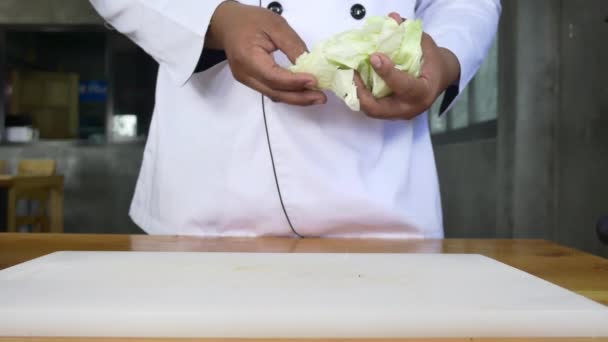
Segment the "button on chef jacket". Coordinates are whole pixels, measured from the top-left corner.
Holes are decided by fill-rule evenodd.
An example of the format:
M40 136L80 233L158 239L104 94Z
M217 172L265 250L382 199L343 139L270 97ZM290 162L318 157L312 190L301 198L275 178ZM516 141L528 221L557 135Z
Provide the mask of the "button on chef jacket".
M330 94L328 104L302 108L274 102L235 80L225 60L201 72L195 72L196 66L205 61L204 39L211 17L221 0L90 0L105 20L140 46L160 64L153 117L130 214L133 220L148 233L214 236L265 236L396 238L442 238L443 232L439 185L426 113L410 121L385 121L368 117L363 113L350 111L343 102ZM247 0L240 3L265 7L280 5L280 13L309 46L334 34L363 26L366 17L396 12L405 18L421 18L426 32L440 45L452 51L461 63L461 78L453 88L461 91L474 76L492 43L501 9L499 0L412 0L390 1L366 0L308 0L255 1ZM290 62L278 51L274 56L279 64L287 66ZM445 92L444 108L454 103L454 96Z

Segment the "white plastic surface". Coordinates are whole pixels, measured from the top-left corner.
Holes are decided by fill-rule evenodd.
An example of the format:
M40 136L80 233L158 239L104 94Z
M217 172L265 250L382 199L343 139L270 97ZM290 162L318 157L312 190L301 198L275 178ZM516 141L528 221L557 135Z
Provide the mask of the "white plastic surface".
M171 337L243 337L327 338L456 337L587 337L608 336L608 308L578 295L491 259L477 255L435 254L262 254L131 252L58 252L0 271L0 336Z

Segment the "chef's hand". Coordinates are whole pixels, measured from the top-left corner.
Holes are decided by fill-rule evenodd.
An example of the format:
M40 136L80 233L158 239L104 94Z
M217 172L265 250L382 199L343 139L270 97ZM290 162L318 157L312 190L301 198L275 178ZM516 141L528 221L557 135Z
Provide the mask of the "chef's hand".
M447 49L438 47L430 36L424 33L422 38L423 62L420 77L417 78L395 68L393 63L386 55L379 53L372 55L370 61L377 74L382 78L393 91L392 95L379 99L374 98L370 91L366 89L359 75L355 80L361 105L361 110L371 117L383 119L412 119L429 109L435 101L445 89L460 79L460 65L455 55ZM391 12L390 16L400 24L403 20L399 15Z
M286 54L290 61L295 64L295 59L307 50L305 43L289 25L284 18L268 10L253 6L244 5L234 1L224 1L216 10L212 18L205 43L207 48L224 50L234 78L245 85L258 91L274 101L303 106L323 103L327 101L326 96L320 91L313 90L317 84L316 78L309 74L291 72L278 65L273 58L272 52L279 50Z

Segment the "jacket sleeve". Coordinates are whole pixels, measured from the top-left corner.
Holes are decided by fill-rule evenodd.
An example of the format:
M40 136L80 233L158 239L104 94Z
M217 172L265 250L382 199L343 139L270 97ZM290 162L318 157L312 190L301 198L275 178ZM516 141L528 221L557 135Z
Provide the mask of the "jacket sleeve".
M440 109L440 114L450 109L458 96L471 80L480 67L492 44L497 31L501 8L500 0L418 0L416 6L416 17L422 19L425 32L434 39L438 46L446 48L455 54L460 64L461 69L460 80L446 90Z
M202 63L201 59L205 36L212 16L217 6L225 0L90 0L93 6L102 17L117 30L128 37L156 60L162 69L166 70L177 84L183 85L188 81L198 64Z

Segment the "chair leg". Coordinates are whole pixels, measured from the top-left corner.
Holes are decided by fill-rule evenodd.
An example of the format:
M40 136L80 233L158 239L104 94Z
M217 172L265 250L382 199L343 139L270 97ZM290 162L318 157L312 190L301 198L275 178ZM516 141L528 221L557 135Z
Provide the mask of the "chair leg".
M35 204L37 204L35 212L32 214L34 214L36 218L35 222L32 226L32 228L33 232L38 233L44 232L44 233L48 232L48 228L44 223L47 212L46 203L42 201L39 201Z
M61 187L55 187L51 188L50 196L48 204L49 228L50 233L64 233L64 190L62 184Z
M16 206L17 200L15 188L11 187L8 192L7 201L8 202L7 209L7 232L17 232L16 221Z
M43 232L42 226L41 226L40 222L36 222L31 225L31 232L34 233L39 233Z
M46 211L39 215L37 220L36 222L37 232L46 233L50 233L49 218L45 215L48 215Z

